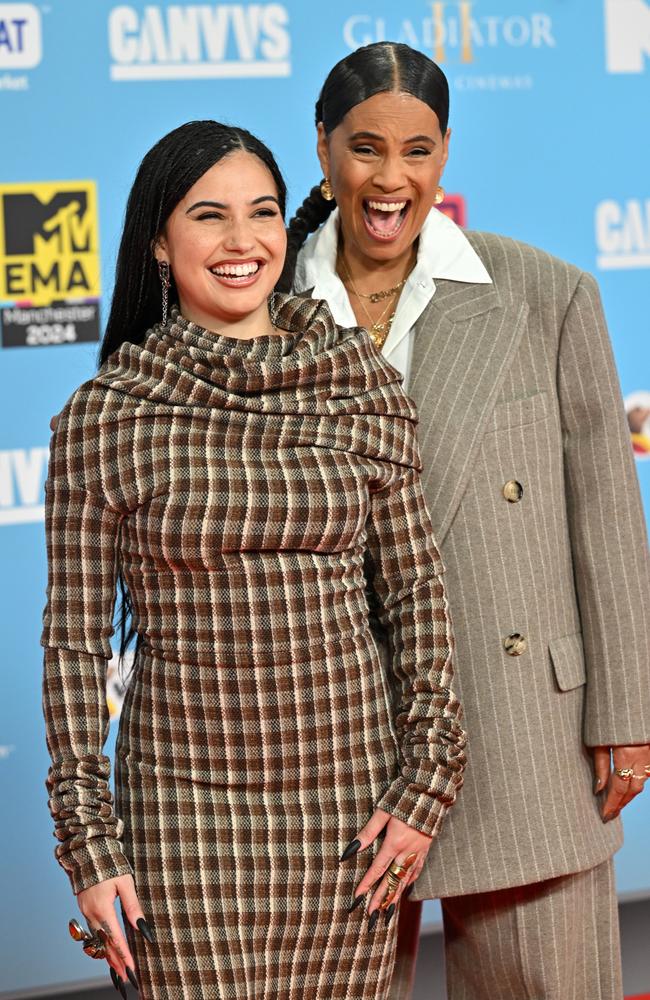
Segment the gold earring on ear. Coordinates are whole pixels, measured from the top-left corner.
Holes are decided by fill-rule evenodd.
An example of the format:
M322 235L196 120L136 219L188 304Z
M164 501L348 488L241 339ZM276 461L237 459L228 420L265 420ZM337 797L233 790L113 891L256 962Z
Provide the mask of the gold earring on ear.
M320 185L320 189L322 197L327 201L330 201L334 200L334 196L333 192L329 178L324 178Z
M444 201L446 194L444 188L438 185L434 199L434 204L439 205Z

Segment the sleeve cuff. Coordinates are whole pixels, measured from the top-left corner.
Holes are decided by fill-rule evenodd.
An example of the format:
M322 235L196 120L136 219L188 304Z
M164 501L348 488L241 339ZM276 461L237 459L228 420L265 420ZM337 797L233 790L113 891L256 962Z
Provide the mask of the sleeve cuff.
M443 820L448 808L447 804L429 794L416 791L402 778L398 778L391 785L378 802L377 807L422 833L432 837L437 835L442 825Z
M73 850L67 849L63 857L58 857L59 862L68 874L75 895L84 890L103 881L123 875L133 875L133 870L118 841L107 838L92 838Z

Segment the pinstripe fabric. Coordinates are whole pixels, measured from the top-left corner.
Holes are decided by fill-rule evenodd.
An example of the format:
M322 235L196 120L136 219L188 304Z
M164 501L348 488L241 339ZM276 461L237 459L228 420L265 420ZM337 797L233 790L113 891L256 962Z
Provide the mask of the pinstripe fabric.
M608 859L595 868L530 886L454 898L443 902L447 991L448 1000L570 1000L623 1000L618 921L612 860Z
M143 997L195 1000L309 998L360 1000L385 997L392 971L395 928L382 926L367 935L363 912L346 913L368 856L340 866L337 857L378 805L428 834L436 834L462 780L464 741L458 703L451 689L451 635L441 573L421 492L413 407L401 391L399 374L382 360L363 331L337 329L323 303L281 297L277 323L291 334L244 341L210 335L177 316L138 345L126 344L65 407L53 439L46 508L49 563L48 603L44 621L45 668L44 706L52 764L48 780L60 860L77 890L133 869L142 906L157 930L155 947L131 935ZM109 763L102 750L107 728L104 681L117 566L128 581L141 643L123 709L116 752L116 819L107 785ZM367 586L375 614L392 639L390 669L384 670L368 624Z
M447 570L446 581L457 644L457 683L472 747L464 790L416 887L415 895L423 898L479 892L534 882L593 867L611 855L622 842L619 822L603 825L592 790L593 770L585 745L640 743L650 741L650 677L648 649L648 556L635 469L614 366L596 284L588 274L534 249L491 234L466 234L494 279L492 287L441 281L415 333L409 389L419 411L424 494ZM528 650L518 658L506 655L502 639L515 631L527 636ZM524 486L522 501L508 504L501 491L514 478Z

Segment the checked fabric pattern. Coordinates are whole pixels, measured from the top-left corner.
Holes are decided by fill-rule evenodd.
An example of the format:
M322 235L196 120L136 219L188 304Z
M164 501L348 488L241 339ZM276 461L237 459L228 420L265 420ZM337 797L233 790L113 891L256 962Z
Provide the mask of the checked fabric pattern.
M378 355L364 331L338 329L324 303L283 296L275 303L282 334L243 341L207 333L174 313L165 328L155 327L138 346L127 342L66 405L53 438L46 501L49 577L42 643L45 647L44 709L51 759L48 786L59 860L77 891L111 877L132 872L144 911L156 930L154 947L131 935L143 998L199 1000L344 1000L385 998L391 981L396 921L368 933L363 909L348 914L354 888L369 862L368 853L341 866L337 857L378 806L434 836L462 781L465 740L452 688L452 643L440 561L421 494L414 408L401 389L401 376ZM109 791L110 762L103 752L108 726L104 689L118 571L130 590L140 643L121 718L116 754L116 802ZM391 659L384 665L369 624L377 618L388 636Z

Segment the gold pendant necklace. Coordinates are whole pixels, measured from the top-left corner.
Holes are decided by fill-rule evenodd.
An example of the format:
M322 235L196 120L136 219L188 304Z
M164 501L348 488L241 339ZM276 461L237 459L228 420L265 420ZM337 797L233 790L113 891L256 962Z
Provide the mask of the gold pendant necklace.
M393 288L383 291L366 294L359 293L356 287L349 268L342 253L339 253L339 259L352 289L368 319L368 332L376 347L381 351L387 339L396 313L396 308L385 321L385 316L392 304L390 300L403 288L410 275L412 268L405 277ZM385 298L390 299L380 314L378 319L374 321L363 299L369 299L373 304Z

